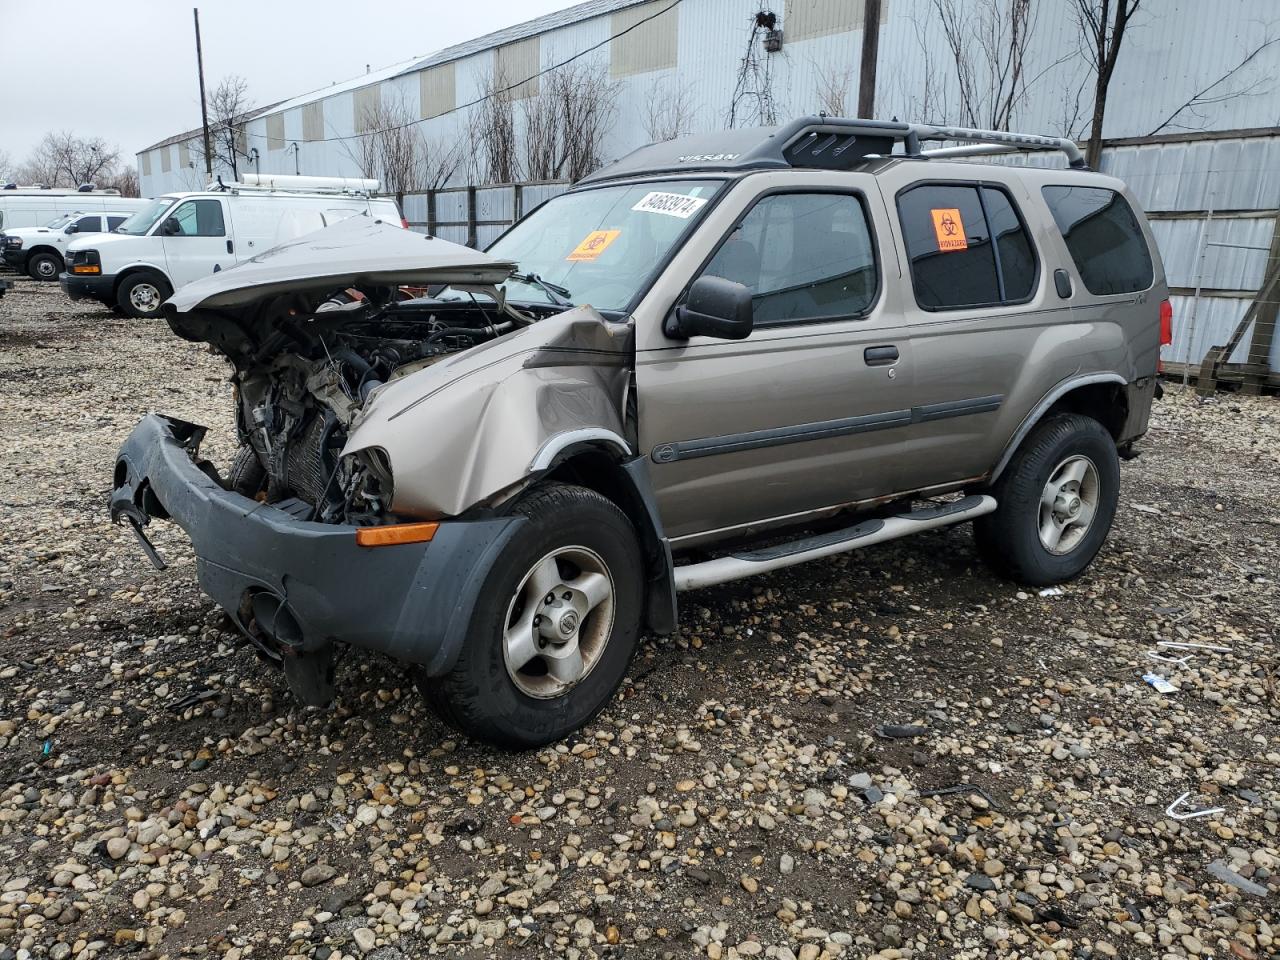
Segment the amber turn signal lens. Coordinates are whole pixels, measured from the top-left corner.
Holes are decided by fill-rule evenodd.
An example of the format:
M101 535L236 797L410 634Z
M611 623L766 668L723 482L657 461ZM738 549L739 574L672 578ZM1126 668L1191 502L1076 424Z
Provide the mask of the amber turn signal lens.
M373 527L361 527L356 530L356 541L359 546L374 547L410 543L427 542L432 540L439 524L434 522L423 522Z
M73 273L78 274L100 274L101 270L100 266L95 264L82 264L80 265L74 265L72 269Z

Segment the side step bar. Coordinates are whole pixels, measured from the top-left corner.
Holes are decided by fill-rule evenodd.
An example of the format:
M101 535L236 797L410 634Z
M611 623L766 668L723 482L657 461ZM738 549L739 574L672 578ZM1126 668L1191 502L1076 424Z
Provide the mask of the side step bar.
M993 497L975 494L944 504L883 518L865 520L842 530L816 535L766 548L737 553L690 565L674 567L675 588L680 591L710 586L846 552L925 531L971 520L994 511L998 505Z

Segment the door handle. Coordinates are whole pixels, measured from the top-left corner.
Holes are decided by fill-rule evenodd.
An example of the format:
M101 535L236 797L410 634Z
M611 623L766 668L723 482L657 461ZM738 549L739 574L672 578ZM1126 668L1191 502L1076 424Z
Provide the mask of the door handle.
M226 249L229 254L233 253L233 243L231 239L226 240Z
M899 349L894 345L884 345L864 348L864 361L869 366L891 365L899 360Z

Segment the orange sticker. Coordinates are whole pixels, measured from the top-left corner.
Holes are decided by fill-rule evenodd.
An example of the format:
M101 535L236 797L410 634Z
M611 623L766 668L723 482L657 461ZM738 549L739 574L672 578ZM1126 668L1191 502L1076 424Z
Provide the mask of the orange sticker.
M966 250L968 246L964 227L959 209L954 208L930 210L939 251L945 252Z
M595 261L613 241L620 235L621 231L614 228L614 230L599 230L591 232L565 259L571 261Z

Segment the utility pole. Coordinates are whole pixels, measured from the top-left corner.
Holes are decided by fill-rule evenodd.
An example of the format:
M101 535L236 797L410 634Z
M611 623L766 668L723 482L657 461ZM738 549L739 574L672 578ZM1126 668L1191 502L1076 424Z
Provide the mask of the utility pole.
M881 11L881 0L864 0L864 20L858 98L858 118L874 119L878 50L878 41Z
M212 181L212 152L205 89L198 8L193 8L201 106L204 150L207 177ZM879 0L873 0L878 4Z

